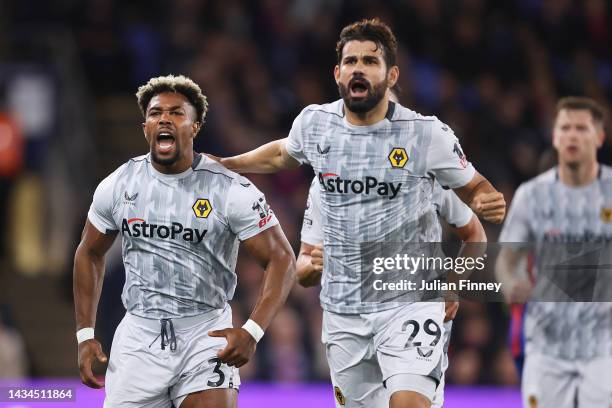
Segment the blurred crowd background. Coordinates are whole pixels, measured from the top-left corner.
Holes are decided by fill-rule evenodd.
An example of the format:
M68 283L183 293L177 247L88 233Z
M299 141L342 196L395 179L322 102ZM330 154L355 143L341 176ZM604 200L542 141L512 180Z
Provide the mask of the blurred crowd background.
M197 150L224 156L240 153L287 134L293 119L306 104L331 102L339 97L332 77L337 39L342 26L364 17L379 17L393 28L399 42L401 103L421 113L437 115L455 130L470 161L510 199L516 186L555 162L550 149L550 124L557 98L568 95L587 95L609 107L612 100L611 5L607 0L260 0L149 0L145 1L9 0L0 3L0 377L77 376L71 284L72 259L96 183L129 158L147 152L134 92L151 77L169 73L190 75L201 87L211 103L206 123L196 141ZM292 382L327 380L329 374L320 340L321 316L317 290L296 287L264 338L253 361L242 370L242 378ZM454 328L447 383L517 385L518 378L507 346L508 313L505 305L462 303ZM267 196L296 252L308 185L313 173L309 167L295 171L251 178ZM118 246L109 255L96 332L108 351L114 330L124 311L119 298L124 278ZM263 271L242 254L237 268L239 282L233 306L236 324L245 321L257 296ZM609 139L601 151L601 161L611 163L612 153ZM500 230L487 225L488 239L495 241Z

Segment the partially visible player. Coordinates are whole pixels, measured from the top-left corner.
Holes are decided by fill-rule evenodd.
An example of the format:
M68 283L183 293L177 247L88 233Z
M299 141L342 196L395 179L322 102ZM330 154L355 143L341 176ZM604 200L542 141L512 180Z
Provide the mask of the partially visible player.
M316 179L313 179L308 196L301 234L301 245L296 267L299 283L306 288L320 284L324 269L323 238L323 233L321 225L320 200L320 188ZM433 198L434 205L439 217L449 224L452 231L462 242L486 242L487 238L481 223L473 213L452 191L436 186ZM389 397L386 393L382 383L382 373L376 361L372 361L367 364L363 363L368 370L363 374L369 377L381 378L381 380L372 384L373 389L368 394L370 398L369 407L386 406ZM446 302L444 330L444 357L442 367L443 374L448 366L448 350L452 328L452 323L460 303L453 301ZM444 373L432 402L432 407L438 408L442 407L444 399Z
M510 350L520 379L522 375L524 363L525 341L524 324L525 320L526 306L524 303L511 303L509 306L510 319L508 336ZM517 268L515 277L535 283L534 268L534 263L535 259L534 254L531 250L524 258L521 263ZM538 174L543 173L557 165L557 151L552 147L543 152L538 162Z
M193 151L193 141L203 124L208 104L198 85L186 77L169 75L152 79L138 90L137 99L144 117L143 132L149 147L149 154L131 159L102 181L96 190L74 262L74 296L76 313L79 367L83 383L95 389L104 385L93 376L91 366L95 359L106 362L101 346L94 336L97 307L104 275L104 257L117 235L121 233L126 279L122 299L127 312L115 333L106 378L105 407L135 407L228 408L237 406L237 393L240 383L237 367L244 365L255 352L256 345L276 313L282 307L295 279L295 260L293 252L264 196L249 180L230 171L214 161ZM242 328L232 328L231 300L236 286L235 268L240 242L266 270L260 296L249 319Z
M483 219L499 223L505 216L505 202L502 195L468 162L452 130L436 118L421 115L389 100L388 90L396 84L400 72L396 63L397 41L389 27L376 19L356 22L343 28L336 48L338 61L333 73L342 99L327 104L307 106L296 118L287 138L272 142L245 154L222 160L223 165L240 172L268 173L296 167L305 163L311 165L321 186L321 211L323 223L326 271L321 297L324 314L323 323L325 334L336 343L328 352L330 367L338 384L337 399L351 406L362 406L368 386L358 372L352 373L345 369L376 355L383 373L382 379L390 391L389 406L394 407L428 408L441 378L442 344L440 338L444 316L443 303L361 302L361 244L368 242L440 242L440 232L432 201L434 180L453 190ZM406 336L428 344L427 356L419 358L417 348L406 342ZM406 332L409 323L420 328L413 336Z
M558 166L521 185L516 192L500 237L500 242L513 243L569 243L612 242L612 168L597 162L597 150L604 144L605 110L593 100L581 97L567 97L558 102L553 130L553 144L558 154ZM612 303L556 302L528 302L526 306L525 327L526 350L522 381L524 407L551 408L575 407L584 408L612 406ZM500 253L495 269L508 302L521 303L528 299L533 287L532 281L519 273L518 267L526 264L527 249L505 247ZM536 269L535 278L537 283L539 273ZM536 245L535 258L539 256ZM580 276L579 270L573 276Z

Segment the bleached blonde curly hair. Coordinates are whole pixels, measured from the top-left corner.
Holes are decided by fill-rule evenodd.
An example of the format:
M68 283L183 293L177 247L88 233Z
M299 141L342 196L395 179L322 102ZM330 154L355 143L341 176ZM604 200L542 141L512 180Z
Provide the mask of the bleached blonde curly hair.
M179 93L186 97L190 104L195 108L197 116L196 121L203 125L208 109L208 102L200 87L194 81L187 77L182 75L168 75L151 78L146 84L139 87L136 95L141 112L145 118L147 108L150 101L155 95L167 92Z

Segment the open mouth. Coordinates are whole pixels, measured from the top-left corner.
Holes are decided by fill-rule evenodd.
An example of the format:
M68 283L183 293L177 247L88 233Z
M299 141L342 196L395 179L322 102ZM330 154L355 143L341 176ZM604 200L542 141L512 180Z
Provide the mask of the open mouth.
M156 140L156 144L160 153L165 153L170 152L174 148L175 144L175 138L173 134L167 131L161 131L157 136Z
M352 79L349 84L350 93L352 97L361 98L366 97L368 93L369 89L369 82L364 79L358 78L356 79Z
M568 152L574 154L572 153L577 153L578 151L578 147L573 145L571 145L566 148L566 149Z

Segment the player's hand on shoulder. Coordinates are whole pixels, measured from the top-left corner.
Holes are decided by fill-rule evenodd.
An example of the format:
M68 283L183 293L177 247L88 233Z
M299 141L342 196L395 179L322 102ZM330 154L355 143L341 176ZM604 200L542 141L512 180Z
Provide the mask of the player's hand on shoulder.
M240 367L247 363L252 357L255 351L257 343L251 334L242 328L228 328L224 329L211 331L207 334L212 337L225 337L227 341L226 347L218 352L218 356L222 362L230 366Z
M101 344L96 339L91 339L81 342L78 346L78 364L82 383L92 388L98 389L103 387L104 383L99 381L94 375L92 370L92 366L95 360L97 360L102 363L106 363L108 361L107 357L102 350Z
M203 153L204 155L213 160L219 163L223 162L222 161L222 158L211 154L209 153Z
M474 198L471 208L480 218L495 224L500 224L504 219L506 211L506 203L502 193L498 192L493 192L489 193L483 193Z

